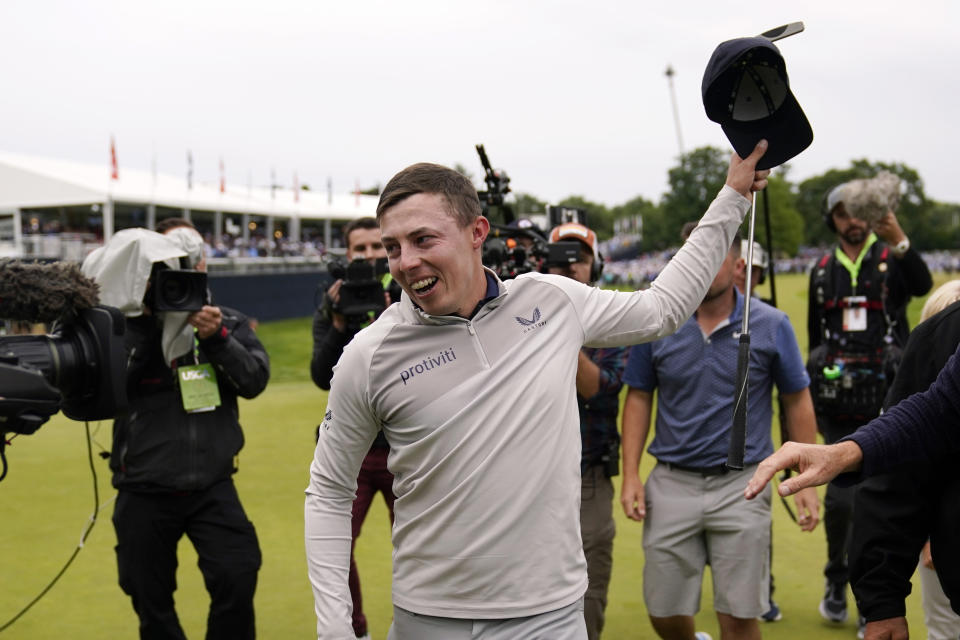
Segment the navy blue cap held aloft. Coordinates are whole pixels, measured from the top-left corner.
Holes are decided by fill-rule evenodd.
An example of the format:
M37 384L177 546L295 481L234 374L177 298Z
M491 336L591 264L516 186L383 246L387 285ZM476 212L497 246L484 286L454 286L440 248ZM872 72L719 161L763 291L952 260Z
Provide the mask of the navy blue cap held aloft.
M748 37L726 41L717 46L706 68L702 83L702 97L708 119L719 123L740 158L746 158L762 138L769 142L768 150L756 166L761 170L777 166L796 156L810 145L813 139L811 126L790 89L784 59L775 45L764 37Z

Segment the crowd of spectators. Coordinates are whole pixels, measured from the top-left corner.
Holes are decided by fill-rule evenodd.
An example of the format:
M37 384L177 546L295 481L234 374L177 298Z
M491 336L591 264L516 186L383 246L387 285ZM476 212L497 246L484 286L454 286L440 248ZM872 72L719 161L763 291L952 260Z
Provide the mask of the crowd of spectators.
M230 234L223 234L219 241L215 241L211 233L205 233L204 237L209 257L218 258L294 257L316 258L324 254L326 250L323 240L318 237L312 237L301 241L285 237L269 239L263 235L252 235L248 239Z
M652 282L679 248L642 253L632 259L607 262L605 267L604 280L608 284L641 288ZM801 247L795 257L782 256L775 259L776 273L808 273L817 259L823 255L824 249L820 247ZM944 272L949 274L960 272L960 251L936 251L920 253L932 272Z

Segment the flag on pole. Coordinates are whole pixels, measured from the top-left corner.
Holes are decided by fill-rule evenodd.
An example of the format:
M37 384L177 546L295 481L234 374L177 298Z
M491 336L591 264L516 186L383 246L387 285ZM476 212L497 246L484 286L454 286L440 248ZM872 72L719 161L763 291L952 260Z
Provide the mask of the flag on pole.
M297 203L299 202L299 193L300 189L297 172L295 170L293 177L293 190L294 202Z
M110 143L111 173L111 180L118 180L119 175L118 170L118 165L117 156L114 137L111 134Z
M193 179L194 165L193 160L192 151L188 149L186 154L187 166L187 188L192 190L193 184Z
M221 156L219 164L220 174L220 185L219 187L220 193L225 193L225 179L224 162Z

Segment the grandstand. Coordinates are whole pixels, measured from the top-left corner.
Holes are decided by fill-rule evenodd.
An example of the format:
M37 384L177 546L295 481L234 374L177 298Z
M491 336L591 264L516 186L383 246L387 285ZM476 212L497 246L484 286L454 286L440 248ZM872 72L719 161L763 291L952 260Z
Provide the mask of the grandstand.
M153 228L157 221L169 217L188 217L203 234L215 257L236 261L255 256L271 258L315 255L336 244L342 221L375 214L377 196L298 190L276 186L261 187L205 183L189 185L186 178L129 168L121 169L113 179L110 166L0 152L0 256L79 260L118 230L131 227Z

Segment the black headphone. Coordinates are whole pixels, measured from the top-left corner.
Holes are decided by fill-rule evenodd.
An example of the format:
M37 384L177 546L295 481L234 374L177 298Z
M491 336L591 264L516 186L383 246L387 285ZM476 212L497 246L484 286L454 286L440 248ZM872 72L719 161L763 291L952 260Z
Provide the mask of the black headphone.
M829 207L828 203L831 194L838 189L842 187L845 183L839 184L826 191L821 202L821 214L825 224L831 232L836 233L837 229L833 219L832 211Z
M590 278L591 282L595 283L599 281L602 275L604 266L604 259L602 254L595 247L593 254L593 260L591 265Z

